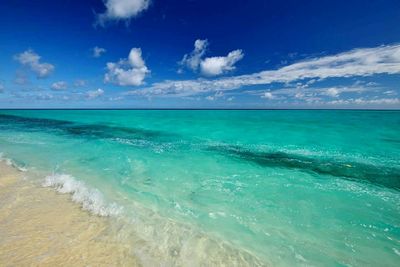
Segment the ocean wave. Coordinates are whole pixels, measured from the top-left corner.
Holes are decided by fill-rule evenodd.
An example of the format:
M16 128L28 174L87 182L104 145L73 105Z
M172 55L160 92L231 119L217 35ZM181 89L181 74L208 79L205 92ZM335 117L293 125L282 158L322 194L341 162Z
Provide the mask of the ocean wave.
M11 159L4 156L4 155L5 154L0 152L0 162L4 162L9 166L11 166L22 172L27 172L28 169L21 164L16 163L15 161Z
M94 214L101 216L116 216L122 213L123 208L115 203L107 203L105 200L103 194L99 190L95 189L89 188L84 182L76 180L73 176L66 174L53 174L46 177L42 185L45 187L51 187L55 189L60 193L66 194L70 194L73 201L80 204L84 210L88 210Z

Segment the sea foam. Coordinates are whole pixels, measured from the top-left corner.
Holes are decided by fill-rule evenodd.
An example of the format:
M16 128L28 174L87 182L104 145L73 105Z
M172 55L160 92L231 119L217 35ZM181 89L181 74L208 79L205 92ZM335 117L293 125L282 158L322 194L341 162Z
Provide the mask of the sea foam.
M60 193L66 194L70 194L73 201L77 203L81 204L82 208L100 216L115 216L119 215L122 211L122 207L114 203L107 203L105 200L103 194L99 190L95 189L89 188L84 182L76 180L73 176L66 174L53 174L46 177L42 185L45 187L51 187L55 189Z
M6 165L11 166L22 172L26 172L27 170L27 168L22 166L11 159L4 156L4 154L0 152L0 162L5 162Z

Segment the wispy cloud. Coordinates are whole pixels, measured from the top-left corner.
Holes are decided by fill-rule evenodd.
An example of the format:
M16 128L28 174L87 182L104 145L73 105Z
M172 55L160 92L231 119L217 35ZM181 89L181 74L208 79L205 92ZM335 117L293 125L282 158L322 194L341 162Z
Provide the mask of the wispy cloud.
M98 15L97 21L100 25L104 26L105 22L113 20L128 20L138 15L149 7L150 0L103 0L105 5L106 9L104 13Z
M228 77L216 79L205 79L173 81L169 80L162 82L153 84L149 87L128 92L127 94L142 95L154 95L167 96L171 95L180 96L187 96L212 91L233 90L247 86L258 85L265 85L273 83L286 83L308 79L314 79L321 80L329 78L364 76L369 76L377 74L400 74L400 45L396 44L369 48L361 48L330 56L309 59L296 63L274 70L267 70L252 74Z
M67 83L68 82L62 81L57 81L59 82L55 82L51 85L51 89L54 90L66 90L68 86Z
M199 67L203 56L205 55L207 48L209 44L207 39L201 40L202 39L197 39L194 44L194 50L189 54L185 54L182 60L181 60L179 64L188 68L194 71L198 70Z
M312 88L307 86L308 83L299 83L294 87L283 88L272 90L260 90L254 91L250 90L243 92L252 95L257 95L264 99L278 101L289 99L301 100L307 102L311 102L328 98L332 99L340 97L343 94L361 94L367 92L379 92L383 89L374 85L361 85L357 83L350 86L343 86L321 87L314 87Z
M137 86L142 85L146 76L150 71L146 66L144 61L142 58L142 52L140 48L132 48L129 54L128 59L122 59L115 63L111 62L107 63L107 68L108 72L105 74L104 81L106 83L114 83L121 86Z
M92 99L97 98L103 95L104 94L104 90L100 88L96 89L98 90L93 90L87 91L86 96L87 94L87 98Z
M242 50L236 50L232 51L226 56L211 57L203 58L207 51L208 45L209 45L208 40L197 39L194 44L194 50L189 54L185 54L183 58L180 62L180 65L188 68L194 71L200 70L201 73L206 76L215 76L223 74L235 69L235 64L244 57Z
M224 93L219 91L220 92L216 92L214 95L210 95L206 97L207 100L212 101L216 100L220 98L224 97Z
M346 99L334 100L325 102L325 104L332 105L344 105L342 106L349 105L359 105L363 106L378 105L378 106L383 105L391 105L393 106L400 105L400 98L374 98L370 99L362 98L352 98L350 99Z
M36 53L32 50L29 49L21 53L14 56L15 60L16 60L21 64L28 67L36 74L37 78L45 78L49 76L54 70L55 69L54 65L53 65L49 63L41 63L40 61L41 57Z
M15 83L19 85L25 85L29 83L29 80L25 71L21 70L17 70L16 72L16 76L14 80L14 84Z
M391 96L397 95L397 92L393 90L387 90L383 92L384 95Z
M100 48L102 47L95 46L92 50L93 54L91 55L95 58L98 58L102 56L105 52L106 53L107 50L104 48Z

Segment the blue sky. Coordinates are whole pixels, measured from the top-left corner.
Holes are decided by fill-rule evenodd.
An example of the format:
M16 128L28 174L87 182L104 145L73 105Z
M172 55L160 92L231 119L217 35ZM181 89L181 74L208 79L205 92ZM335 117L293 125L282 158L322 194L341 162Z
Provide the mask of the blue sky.
M359 1L351 0L342 1L258 0L251 1L193 0L90 0L84 1L64 0L52 1L5 0L0 2L0 108L203 108L381 108L400 109L400 0Z

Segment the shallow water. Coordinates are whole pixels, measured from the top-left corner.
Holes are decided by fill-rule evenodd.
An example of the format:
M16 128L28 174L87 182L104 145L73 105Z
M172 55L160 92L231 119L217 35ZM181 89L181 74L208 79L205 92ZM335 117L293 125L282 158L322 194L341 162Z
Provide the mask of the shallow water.
M27 172L20 171L1 160L0 166L0 266L121 266L140 266L135 257L131 245L124 244L121 240L117 240L114 232L112 232L111 221L107 218L93 215L83 210L76 204L70 201L69 195L57 194L54 190L35 185L31 179L27 179Z
M0 152L39 179L37 183L71 195L72 199L94 214L116 218L115 235L125 242L131 242L143 264L152 264L151 259L156 259L169 265L189 264L240 265L306 265L397 266L400 258L400 112L392 111L157 111L124 110L118 111L59 110L55 111L0 111Z

